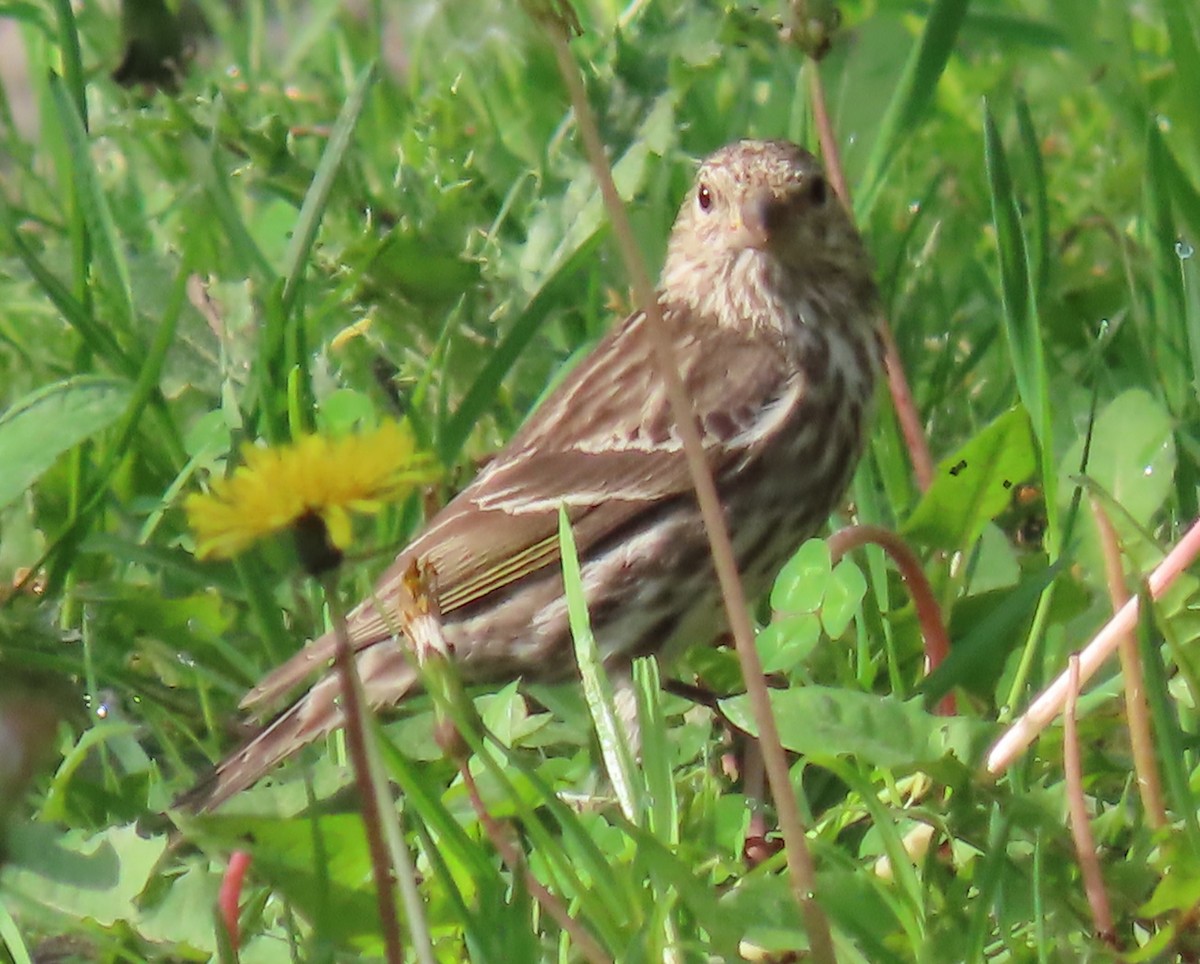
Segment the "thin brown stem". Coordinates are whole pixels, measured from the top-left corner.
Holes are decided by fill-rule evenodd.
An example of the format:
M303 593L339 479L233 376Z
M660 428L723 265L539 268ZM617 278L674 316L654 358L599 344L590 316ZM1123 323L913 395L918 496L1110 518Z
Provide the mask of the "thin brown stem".
M885 363L889 389L897 418L912 461L914 474L919 488L924 493L931 486L935 476L935 468L928 444L890 325L884 318L879 326L884 347Z
M986 770L992 777L1001 774L1057 716L1065 704L1070 683L1068 671L1064 672L1043 691L992 747L987 759ZM1079 654L1080 685L1085 684L1120 644L1122 636L1132 631L1137 624L1140 608L1138 596L1129 599ZM1147 581L1152 600L1159 599L1200 552L1200 520L1197 520L1151 574Z
M887 378L895 412L909 453L918 487L923 492L929 488L934 478L935 470L928 443L890 326L886 318L881 318L880 330L884 348ZM829 180L848 211L852 211L851 197L841 162L836 139L828 113L818 64L815 60L810 63L810 96L822 154Z
M890 556L905 584L913 601L924 641L927 675L937 668L949 653L949 640L938 602L918 557L899 535L882 527L870 525L844 527L827 540L834 565L848 552L865 544L877 544ZM936 712L942 715L953 715L957 712L955 696L948 692L937 704Z
M603 964L612 960L589 932L569 914L560 901L551 894L529 870L520 853L508 840L500 823L491 815L481 797L466 760L459 760L459 771L473 808L483 828L501 858L512 873L521 875L528 890L545 910L572 939L586 959L597 964Z
M334 665L340 678L343 715L347 746L351 760L376 887L377 903L388 964L401 964L403 958L395 896L395 886L382 826L380 810L372 779L365 729L365 703L336 583L335 570L323 578L323 588L331 611L336 641Z
M822 156L829 181L847 209L851 210L851 196L840 157L840 149L828 110L820 72L819 60L813 58L808 61L808 72L810 83L810 100Z
M1138 789L1149 825L1154 829L1162 828L1168 823L1156 761L1151 724L1140 657L1134 632L1124 633L1118 644L1118 655L1122 668L1125 708ZM1118 537L1109 517L1098 499L1093 497L1091 501L1092 512L1097 525L1105 566L1107 585L1114 614L1129 601L1130 594L1125 583Z
M814 961L827 964L836 960L829 924L816 898L815 868L805 840L805 832L754 641L754 633L714 481L705 457L692 406L686 393L653 286L642 260L626 212L615 185L578 67L571 54L567 26L558 16L541 14L573 106L578 127L639 304L647 317L646 334L678 428L690 475L707 534L726 613L747 688L747 693L762 745L764 761L784 840L792 888L805 922Z
M1082 770L1076 720L1076 704L1079 688L1079 656L1071 655L1068 669L1069 683L1064 718L1063 748L1064 768L1070 827L1087 897L1098 936L1111 946L1115 944L1115 930L1110 905L1104 885L1083 791Z

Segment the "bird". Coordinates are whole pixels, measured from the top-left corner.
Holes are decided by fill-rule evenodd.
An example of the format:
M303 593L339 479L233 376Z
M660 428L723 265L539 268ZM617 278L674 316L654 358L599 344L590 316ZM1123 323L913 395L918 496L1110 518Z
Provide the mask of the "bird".
M562 505L573 528L593 633L607 669L618 678L639 655L670 656L690 644L712 642L725 628L716 579L677 425L646 337L647 315L638 309L614 326L539 405L505 447L403 548L367 598L349 612L346 625L368 704L375 709L395 706L419 688L419 677L396 611L405 575L416 562L435 573L442 632L465 682L558 681L576 675L557 534ZM738 568L750 598L763 593L790 553L819 530L844 496L865 446L883 357L880 302L870 258L853 221L812 153L786 140L739 140L701 160L670 233L656 296L730 531ZM260 727L178 802L194 811L212 811L304 746L341 727L340 682L329 666L337 643L330 632L310 642L248 691L240 707L257 715ZM273 717L270 709L315 677L312 683Z

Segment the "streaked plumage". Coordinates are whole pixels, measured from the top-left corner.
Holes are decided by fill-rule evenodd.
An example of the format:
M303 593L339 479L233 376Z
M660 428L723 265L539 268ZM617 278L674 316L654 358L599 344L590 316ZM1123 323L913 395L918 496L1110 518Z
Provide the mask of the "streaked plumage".
M565 502L573 524L594 631L609 666L619 671L633 656L711 639L723 628L706 541L673 418L642 332L646 320L637 312L622 322L578 365L480 475L435 517L380 579L374 596L352 611L348 625L367 695L375 707L398 703L416 683L403 640L390 635L398 620L378 613L395 600L396 582L415 559L435 567L445 636L470 681L568 677L575 672L559 563L556 513ZM785 141L744 141L722 148L702 163L672 231L658 296L723 503L748 591L760 593L791 550L817 530L845 491L862 448L881 353L876 328L879 312L869 261L848 215L829 191L815 158ZM336 675L326 671L335 645L329 635L314 641L249 692L242 705L260 714L319 670L325 674L288 709L224 762L184 802L209 809L251 783L292 752L340 725Z

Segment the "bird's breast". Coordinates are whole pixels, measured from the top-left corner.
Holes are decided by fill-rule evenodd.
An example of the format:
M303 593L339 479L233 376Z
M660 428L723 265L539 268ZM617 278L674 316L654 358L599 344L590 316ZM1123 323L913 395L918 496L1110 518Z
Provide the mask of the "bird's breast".
M856 339L844 331L813 328L800 332L795 368L783 392L763 412L763 421L772 427L741 463L732 466L719 481L739 565L750 593L759 593L800 543L815 534L843 498L863 450L881 354L873 332Z

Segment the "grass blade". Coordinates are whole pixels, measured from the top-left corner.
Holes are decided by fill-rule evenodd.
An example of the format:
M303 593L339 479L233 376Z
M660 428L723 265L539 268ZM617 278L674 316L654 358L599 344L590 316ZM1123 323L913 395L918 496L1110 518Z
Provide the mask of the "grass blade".
M453 414L445 423L438 440L438 451L443 464L453 464L475 425L493 402L505 377L537 333L552 308L557 305L563 287L573 282L580 268L594 256L604 231L598 230L577 249L531 299L513 327L501 341Z
M61 78L52 74L49 81L51 93L61 127L66 139L72 178L89 237L92 254L101 271L101 276L117 310L113 321L119 332L127 336L133 331L135 313L130 274L108 202L98 181L90 153L87 129Z
M936 0L928 16L923 33L914 47L897 86L896 91L884 115L856 194L855 213L860 224L867 221L876 202L889 166L899 152L902 144L912 133L931 101L939 79L946 67L969 5L968 0Z
M367 65L360 73L334 124L329 140L304 199L285 257L282 273L284 279L283 302L286 316L294 305L298 286L306 265L337 174L349 148L353 133L375 74L374 63Z
M1158 608L1144 585L1139 594L1140 611L1143 615L1138 622L1138 642L1145 678L1146 691L1165 785L1176 819L1182 821L1184 838L1194 860L1200 860L1200 822L1197 817L1197 801L1191 785L1190 768L1174 700L1168 691L1167 676L1160 645L1161 637L1155 630L1155 622L1160 617Z
M591 630L583 588L579 561L565 505L559 512L559 534L568 614L585 695L596 729L608 773L625 816L632 822L640 825L645 810L641 783L634 776L635 770L628 738L618 717L613 692Z

